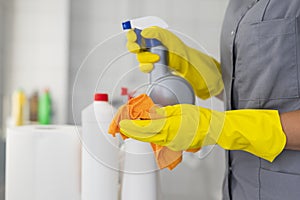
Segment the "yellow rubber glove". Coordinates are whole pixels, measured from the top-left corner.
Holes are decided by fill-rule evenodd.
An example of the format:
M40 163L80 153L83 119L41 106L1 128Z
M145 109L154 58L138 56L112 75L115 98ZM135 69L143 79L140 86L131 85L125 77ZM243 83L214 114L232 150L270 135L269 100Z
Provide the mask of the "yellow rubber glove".
M169 67L173 70L179 75L186 79L192 86L197 96L203 99L206 99L212 96L219 94L223 89L223 83L220 71L220 64L215 60L211 57L195 49L191 48L186 45L175 35L171 32L165 29L158 27L152 27L142 30L141 35L145 38L153 38L159 40L168 50L168 63ZM139 62L141 71L148 73L153 69L153 64L159 60L159 56L155 54L148 52L144 50L136 43L137 37L134 31L130 30L127 34L127 47L130 52L137 54L137 59Z
M221 112L208 109L193 105L185 104L177 104L179 105L169 106L157 109L155 113L162 117L151 120L124 120L120 122L120 129L123 134L127 136L141 141L154 143L162 146L166 146L172 150L177 151L202 147L208 145L217 144L223 148L229 150L243 150L272 162L278 154L282 151L285 146L286 141L286 137L282 129L278 111L274 110L250 110L250 109Z

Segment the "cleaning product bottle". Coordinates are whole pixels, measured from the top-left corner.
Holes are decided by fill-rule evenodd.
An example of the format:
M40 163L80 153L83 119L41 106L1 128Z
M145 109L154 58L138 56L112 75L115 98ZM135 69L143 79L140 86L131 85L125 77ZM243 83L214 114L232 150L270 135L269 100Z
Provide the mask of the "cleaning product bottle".
M123 30L133 29L137 35L137 42L141 47L144 51L149 51L160 56L160 60L154 64L154 68L150 74L150 84L146 93L150 96L154 103L164 106L178 104L195 104L195 95L192 87L186 80L179 76L174 75L170 70L168 66L168 51L164 45L159 41L155 39L146 39L141 36L142 29L153 26L158 26L162 28L167 28L168 26L166 22L157 17L151 16L139 18L126 21L122 23Z
M26 104L27 102L25 94L23 90L21 88L13 93L12 102L12 111L13 125L15 126L19 126L24 125L26 116L25 117L26 111Z
M123 157L124 161L123 166L122 182L121 197L122 200L141 200L139 199L148 200L158 200L160 196L159 180L159 171L157 167L154 154L150 144L149 143L141 142L130 138L125 140L122 149Z
M42 95L40 97L38 103L38 120L39 124L50 124L51 122L52 109L51 108L52 104L51 97L50 93L48 89L46 89Z
M38 92L36 91L30 96L29 101L29 119L31 123L36 123L38 119Z
M119 166L119 147L117 138L112 137L108 132L109 125L115 112L114 108L108 101L108 94L102 93L97 93L94 97L94 102L85 108L82 112L82 130L81 134L82 144L82 183L81 187L82 193L82 200L96 200L103 199L116 200L118 199L119 185L119 176L118 172Z

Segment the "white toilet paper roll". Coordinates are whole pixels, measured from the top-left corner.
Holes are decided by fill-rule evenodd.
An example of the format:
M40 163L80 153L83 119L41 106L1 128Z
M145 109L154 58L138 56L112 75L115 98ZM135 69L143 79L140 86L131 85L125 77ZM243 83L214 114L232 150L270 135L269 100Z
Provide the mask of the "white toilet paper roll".
M121 198L123 200L141 200L139 199L148 200L157 200L159 196L158 185L159 187L158 179L159 171L156 164L153 152L149 143L140 142L132 139L126 139L124 145L124 170L123 174Z
M72 126L52 126L25 126L8 128L7 135L6 166L6 200L80 200L80 163L81 147L76 127Z

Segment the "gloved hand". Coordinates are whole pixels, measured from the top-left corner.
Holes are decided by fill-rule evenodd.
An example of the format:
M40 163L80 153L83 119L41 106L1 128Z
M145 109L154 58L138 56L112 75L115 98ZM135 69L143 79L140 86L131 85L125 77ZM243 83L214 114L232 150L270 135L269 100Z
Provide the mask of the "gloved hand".
M218 94L223 90L223 83L220 71L220 64L215 60L211 57L195 49L189 47L182 42L179 38L169 31L165 29L158 27L149 27L151 28L144 29L141 33L142 37L147 38L153 38L159 40L168 50L168 63L169 67L173 70L179 75L186 79L192 86L197 96L203 99L205 99ZM145 51L136 43L137 37L134 31L130 30L127 34L127 47L130 52L137 54L137 59L139 62L141 71L149 73L153 68L153 63L157 62L160 59L158 55Z
M243 150L272 162L278 154L283 150L286 142L286 137L282 129L278 111L274 110L250 110L250 109L221 112L187 104L177 104L179 105L169 106L157 109L155 113L155 119L151 120L122 120L119 125L122 133L127 136L141 141L154 143L162 146L166 146L172 150L176 151L189 149L193 149L216 143L223 148L229 150Z

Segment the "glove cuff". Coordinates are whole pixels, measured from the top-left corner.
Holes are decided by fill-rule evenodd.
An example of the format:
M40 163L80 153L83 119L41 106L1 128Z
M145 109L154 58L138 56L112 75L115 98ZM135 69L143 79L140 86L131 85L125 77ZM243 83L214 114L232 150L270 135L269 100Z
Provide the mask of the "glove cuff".
M280 118L277 110L252 110L244 109L246 110L225 111L226 114L224 124L222 131L218 140L218 144L225 149L232 150L242 150L253 154L259 157L267 160L271 162L281 153L285 146L286 142L286 136L282 128Z

